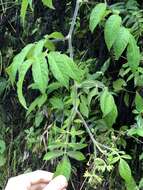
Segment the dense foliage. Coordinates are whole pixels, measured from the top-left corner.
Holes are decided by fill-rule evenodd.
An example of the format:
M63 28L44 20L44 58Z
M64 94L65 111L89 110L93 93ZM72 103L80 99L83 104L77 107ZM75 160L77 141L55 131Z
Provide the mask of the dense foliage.
M143 88L142 44L143 26L143 3L136 0L128 0L124 1L114 0L103 1L87 0L11 0L1 0L0 5L0 50L0 125L1 129L0 138L0 187L2 190L8 177L37 169L43 169L54 172L55 176L60 174L64 175L69 181L69 189L83 189L114 190L118 189L137 190L143 189L142 163L143 157L142 149L143 125Z

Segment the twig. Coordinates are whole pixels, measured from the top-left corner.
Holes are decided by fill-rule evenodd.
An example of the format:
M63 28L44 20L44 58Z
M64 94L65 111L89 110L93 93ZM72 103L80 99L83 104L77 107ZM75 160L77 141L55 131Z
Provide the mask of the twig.
M55 42L63 42L68 41L68 46L70 57L71 58L73 59L73 53L72 38L74 30L74 29L76 22L77 17L80 6L80 1L78 0L76 2L76 4L72 20L68 35L63 39L55 39L50 41L57 43Z
M54 43L59 42L64 42L68 40L68 36L67 36L62 39L54 39L50 41Z
M87 177L86 177L83 182L80 188L80 190L82 190L87 180Z
M3 0L1 0L1 4L3 13L5 13L5 9L4 5Z

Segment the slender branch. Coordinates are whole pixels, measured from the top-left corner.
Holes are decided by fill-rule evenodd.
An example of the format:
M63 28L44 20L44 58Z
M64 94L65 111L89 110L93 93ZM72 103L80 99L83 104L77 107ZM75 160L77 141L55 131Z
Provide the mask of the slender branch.
M72 20L70 29L67 38L68 36L68 40L69 50L70 56L73 60L73 50L72 41L72 37L74 30L74 29L76 22L77 17L80 6L80 4L79 0L77 0L76 3L76 4L73 17Z
M92 132L91 132L89 127L81 114L77 109L76 111L78 115L82 121L84 126L85 126L85 128L89 135L94 145L102 152L103 152L100 147L104 148L105 149L111 151L113 151L113 149L107 146L102 144L95 140L94 136L93 136Z

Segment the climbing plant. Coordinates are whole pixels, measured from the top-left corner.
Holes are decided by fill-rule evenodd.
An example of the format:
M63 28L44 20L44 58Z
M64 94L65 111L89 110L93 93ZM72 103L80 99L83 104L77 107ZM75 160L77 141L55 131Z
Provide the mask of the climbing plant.
M5 47L2 50L2 63L3 67L1 72L3 76L2 85L2 89L0 95L5 102L7 98L18 107L15 108L20 110L17 116L22 117L22 123L15 127L14 120L14 116L6 117L4 123L11 122L13 127L12 129L2 127L4 133L0 137L0 166L5 172L7 157L13 152L13 158L9 158L9 164L12 159L12 173L17 174L23 170L28 171L37 167L45 168L53 171L55 176L62 174L69 180L70 189L118 189L137 190L142 189L143 185L141 172L141 168L138 176L138 166L142 166L142 150L138 148L142 143L143 132L142 119L143 106L142 89L142 79L143 75L142 62L142 46L141 42L142 28L142 15L141 4L134 0L129 0L125 2L115 2L109 1L105 2L77 0L73 2L69 1L62 2L60 7L58 1L44 0L37 2L29 0L23 0L14 2L19 11L20 19L18 23L21 32L19 37L20 49L19 47L12 51L9 44L7 46L9 51L10 59L6 65L3 64L8 60ZM42 24L46 25L45 20L51 28L47 31L43 31ZM10 134L12 141L10 147L4 138L8 138ZM20 168L20 163L24 163L30 159L28 166ZM59 8L61 10L60 14L62 19L55 17ZM19 152L20 158L16 164L16 152ZM13 22L8 21L8 31ZM13 91L15 98L10 98ZM58 27L59 22L64 29ZM24 146L24 154L20 148ZM31 11L30 17L27 11ZM65 16L62 15L63 9ZM3 11L5 7L3 3ZM13 136L16 136L15 141ZM40 9L38 16L38 9Z

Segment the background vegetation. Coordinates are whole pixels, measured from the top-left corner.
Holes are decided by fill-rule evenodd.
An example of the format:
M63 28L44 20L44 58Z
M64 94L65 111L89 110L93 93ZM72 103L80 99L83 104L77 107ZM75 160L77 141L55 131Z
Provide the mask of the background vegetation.
M1 131L0 136L0 188L3 189L7 179L11 176L37 169L43 169L54 172L57 175L62 174L66 176L69 181L69 189L73 190L80 189L117 190L115 189L139 190L143 189L142 163L143 157L142 151L143 123L143 78L142 55L143 15L143 2L135 0L127 0L123 1L115 0L100 1L90 0L21 0L0 0L0 127Z

